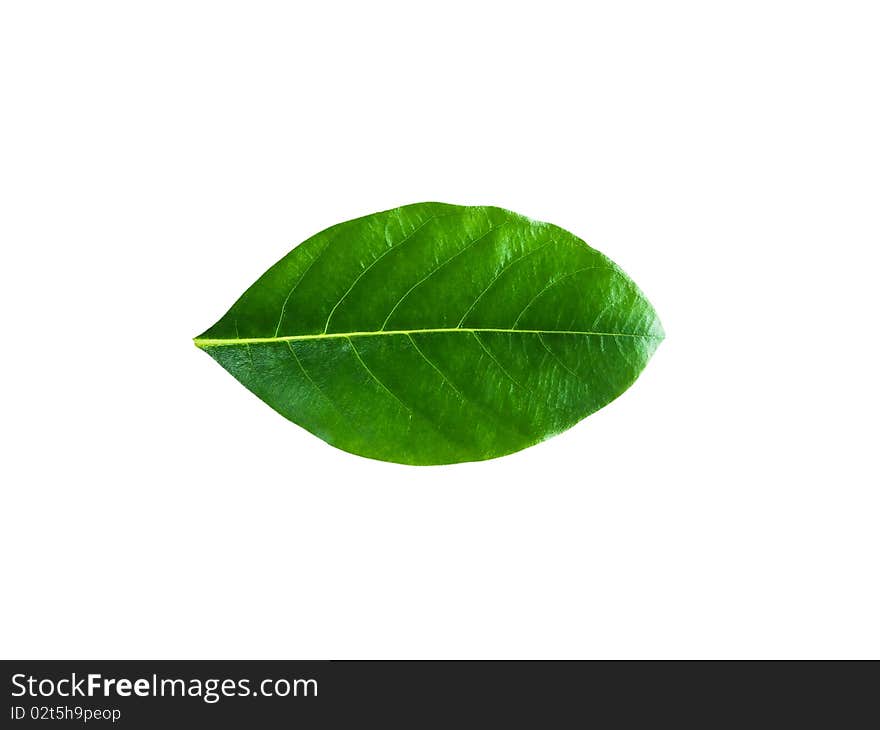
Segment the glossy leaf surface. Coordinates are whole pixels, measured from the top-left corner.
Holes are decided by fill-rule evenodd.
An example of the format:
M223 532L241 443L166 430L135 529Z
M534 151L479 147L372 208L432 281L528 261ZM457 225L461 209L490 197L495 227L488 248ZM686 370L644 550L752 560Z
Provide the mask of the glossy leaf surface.
M378 213L336 225L308 239L270 269L195 343L273 409L333 445L362 456L409 464L438 464L487 459L517 451L561 432L613 400L635 381L664 335L654 309L633 282L612 261L567 231L499 208L422 203Z

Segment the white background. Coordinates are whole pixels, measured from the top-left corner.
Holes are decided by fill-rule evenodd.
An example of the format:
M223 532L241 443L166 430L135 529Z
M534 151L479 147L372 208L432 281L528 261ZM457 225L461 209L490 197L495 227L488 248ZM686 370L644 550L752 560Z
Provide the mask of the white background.
M445 2L441 3L4 2L0 11L0 246L2 469L0 651L5 658L297 658L880 657L877 279L880 187L878 6L867 2ZM500 205L571 229L623 266L657 307L668 336L636 385L615 403L563 435L502 460L438 468L412 468L370 461L335 450L272 412L191 344L254 279L298 242L337 221L424 200Z

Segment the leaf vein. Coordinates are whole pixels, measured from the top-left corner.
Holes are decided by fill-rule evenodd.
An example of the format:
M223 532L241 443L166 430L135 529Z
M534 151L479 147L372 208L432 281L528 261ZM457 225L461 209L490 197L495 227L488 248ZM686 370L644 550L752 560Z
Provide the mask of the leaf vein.
M389 312L382 324L380 330L384 329L391 317L403 301L417 288L423 284L428 280L438 271L458 257L470 249L494 231L499 229L508 224L509 220L504 223L491 227L483 234L471 242L452 256L434 268L425 276L411 287L395 304Z
M515 319L510 329L515 329L520 319L543 294L554 286L562 281L585 271L600 269L613 270L608 267L592 266L579 269L551 280L547 285L536 294L532 298L520 312Z
M320 333L271 337L234 338L228 339L206 338L195 338L193 343L200 347L229 346L255 344L266 344L284 341L298 341L329 340L339 338L404 335L411 334L440 334L494 333L511 335L552 334L603 337L623 337L655 340L663 338L659 335L646 333L612 332L536 329L482 328L456 328L431 328L407 330L380 330L356 332Z
M409 414L412 418L413 413L409 406L405 403L380 380L367 365L356 348L351 338L346 338L351 348L357 359L369 375L384 391L398 402Z
M498 280L510 267L555 242L554 239L526 253L509 262L501 268L485 288L480 293L461 318L458 323L459 328L463 324L465 319L473 310L481 299Z
M504 430L528 437L528 435L518 428L511 427L510 424L502 420L500 415L478 402L462 394L440 368L431 361L421 350L411 336L408 334L406 335L416 350L421 356L440 376L452 389L459 397L464 404L472 406L487 414Z
M277 338L283 320L287 304L293 294L307 274L328 249L330 245L331 239L329 238L320 251L302 273L286 296L282 306L275 332Z
M545 342L542 335L540 333L538 336L540 342L546 351L571 375L580 382L586 384L586 382L574 371L567 366L562 360Z
M295 361L306 378L315 389L328 403L334 410L341 415L345 415L334 402L315 381L305 368L295 351L294 347L290 341L285 341Z
M482 349L506 376L512 382L519 387L532 393L531 388L527 388L520 383L514 378L510 374L497 358L484 343L477 332L471 332Z
M354 280L348 289L336 303L331 310L325 323L324 332L328 331L330 322L336 310L351 292L364 275L383 259L387 255L401 246L411 239L423 228L433 220L456 214L454 213L439 215L432 215L420 224L399 242L389 247L366 267L361 272Z

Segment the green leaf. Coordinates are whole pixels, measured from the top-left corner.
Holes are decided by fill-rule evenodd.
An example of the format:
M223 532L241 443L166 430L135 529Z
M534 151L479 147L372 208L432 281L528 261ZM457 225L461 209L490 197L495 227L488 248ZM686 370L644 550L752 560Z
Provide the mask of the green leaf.
M654 309L633 282L613 262L564 229L497 208L421 203L374 214L330 227L299 245L255 282L220 320L194 341L238 380L279 413L338 448L375 459L421 465L483 460L517 451L563 431L616 398L633 383L664 336Z

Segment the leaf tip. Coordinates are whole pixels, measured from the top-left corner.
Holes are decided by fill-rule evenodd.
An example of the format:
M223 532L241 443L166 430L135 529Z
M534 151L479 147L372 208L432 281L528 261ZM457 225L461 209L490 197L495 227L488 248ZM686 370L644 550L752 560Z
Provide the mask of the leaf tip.
M666 333L665 329L658 318L655 323L656 338L658 339L658 343L664 341L666 338Z

